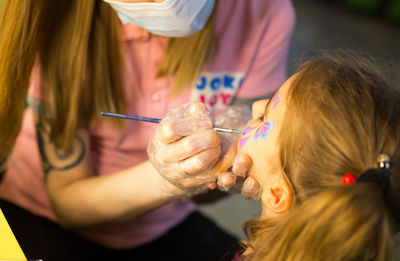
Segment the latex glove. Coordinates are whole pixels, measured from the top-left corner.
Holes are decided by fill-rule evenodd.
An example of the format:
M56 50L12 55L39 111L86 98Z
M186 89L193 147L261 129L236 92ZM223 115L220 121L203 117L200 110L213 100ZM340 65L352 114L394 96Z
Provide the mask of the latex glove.
M261 189L257 182L253 178L248 176L248 172L252 164L251 160L247 155L241 154L237 154L237 142L241 135L237 135L229 133L217 133L221 140L222 156L214 168L218 174L218 178L216 184L210 183L209 187L213 190L216 186L223 191L227 191L236 192L240 190L244 198L249 199L258 200L260 197ZM226 110L215 118L214 123L215 126L235 129L243 129L245 125L252 117L252 111L247 105L238 105L234 106L228 106Z
M232 129L236 129L240 130L244 128L245 125L251 118L252 113L250 107L245 105L233 105L227 107L223 112L217 115L213 121L214 122L214 126ZM218 132L218 135L221 141L222 150L221 154L225 155L235 142L240 138L240 134L228 133L222 132Z
M246 199L259 200L262 192L261 188L255 179L248 175L249 170L252 165L251 159L246 154L236 153L236 145L235 143L220 163L218 163L219 168L219 172L217 184L218 188L223 191L237 192L241 192L242 196Z
M203 103L197 102L180 106L170 111L166 117L161 121L149 142L147 151L150 160L161 176L181 190L179 192L174 191L176 197L189 197L203 192L208 189L208 184L216 179L216 173L209 171L218 159L221 151L220 144L220 140L216 132L212 130L213 124Z

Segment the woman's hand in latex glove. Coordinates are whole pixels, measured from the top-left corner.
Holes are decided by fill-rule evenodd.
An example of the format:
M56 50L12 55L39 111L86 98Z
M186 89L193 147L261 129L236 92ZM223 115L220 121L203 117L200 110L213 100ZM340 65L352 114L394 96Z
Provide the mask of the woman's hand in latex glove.
M175 197L185 197L194 195L203 192L208 189L208 184L216 179L216 173L209 171L218 159L221 151L220 144L220 140L216 132L212 129L213 124L203 103L198 102L183 105L172 110L168 114L157 127L155 132L149 142L147 151L150 160L161 176L181 190L169 190L169 194L173 193ZM166 184L165 188L170 187L170 184Z
M248 172L252 164L251 159L246 155L237 153L237 142L241 135L239 135L228 133L218 133L221 141L222 152L222 156L213 169L218 173L218 178L217 183L210 184L210 189L215 188L218 184L218 188L223 191L237 191L239 188L244 198L248 199L259 200L261 190L258 184L253 178L248 176ZM252 112L248 106L244 105L236 105L234 106L230 106L222 113L215 118L215 126L234 129L242 129L245 124L252 118Z
M252 161L247 155L239 153L237 155L236 142L227 153L221 159L217 164L215 168L218 174L217 184L210 184L209 188L213 189L217 186L222 191L230 191L235 192L240 191L242 195L245 199L259 200L261 193L261 188L257 182L250 176L248 176L248 171L252 165Z

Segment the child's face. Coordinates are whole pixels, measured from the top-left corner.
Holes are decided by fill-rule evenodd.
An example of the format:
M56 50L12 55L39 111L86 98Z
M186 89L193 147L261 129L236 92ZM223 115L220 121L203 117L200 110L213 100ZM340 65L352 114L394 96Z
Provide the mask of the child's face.
M290 77L280 88L270 100L260 100L253 103L252 113L254 118L246 124L245 133L240 139L238 145L239 152L247 155L252 159L253 163L249 173L259 184L263 190L261 197L263 205L263 216L267 210L265 203L265 191L275 186L282 179L281 170L278 157L279 147L277 143L277 139L281 130L281 126L286 108L286 100L287 92L294 77Z

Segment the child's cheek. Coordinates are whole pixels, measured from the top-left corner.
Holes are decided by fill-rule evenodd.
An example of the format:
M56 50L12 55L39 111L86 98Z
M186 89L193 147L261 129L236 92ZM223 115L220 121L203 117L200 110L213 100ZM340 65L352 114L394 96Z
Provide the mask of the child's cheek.
M244 135L240 138L237 147L239 153L245 154L251 157L254 151L257 146L257 142L254 141L254 132L256 131L254 131L249 134L251 135Z
M239 140L238 145L238 150L240 151L249 140L252 135L251 136L251 132L257 127L247 126L244 131L244 133Z

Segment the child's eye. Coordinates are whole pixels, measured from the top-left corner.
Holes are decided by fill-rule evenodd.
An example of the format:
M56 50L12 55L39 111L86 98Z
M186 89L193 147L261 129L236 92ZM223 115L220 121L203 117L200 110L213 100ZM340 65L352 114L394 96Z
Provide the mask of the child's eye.
M264 115L263 115L259 117L258 120L263 121L264 121Z

